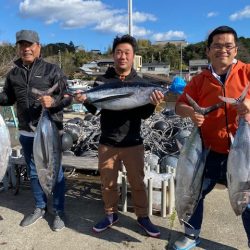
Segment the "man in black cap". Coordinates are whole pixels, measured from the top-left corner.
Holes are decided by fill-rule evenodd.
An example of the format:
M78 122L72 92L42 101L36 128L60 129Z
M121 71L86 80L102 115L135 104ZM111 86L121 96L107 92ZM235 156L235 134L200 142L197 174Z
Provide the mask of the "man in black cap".
M0 92L0 105L7 106L16 104L17 110L17 115L19 123L20 142L22 146L31 182L31 187L35 201L35 207L34 212L27 216L21 221L20 225L24 227L34 224L39 219L45 216L47 208L47 198L40 185L33 156L33 150L34 132L32 128L37 126L41 113L43 107L48 108L52 118L55 122L59 130L63 130L63 108L71 103L72 98L64 96L64 91L66 87L66 77L58 66L44 61L40 56L41 46L39 42L39 37L36 31L29 30L22 30L16 33L16 42L19 59L15 61L15 67L8 72L2 94ZM58 178L53 194L53 208L55 215L52 227L53 231L59 231L65 227L64 220L64 206L65 182L63 172L61 166ZM31 93L31 88L35 88L43 91L50 88L58 82L58 88L53 92L51 96L47 95L43 96L39 99Z

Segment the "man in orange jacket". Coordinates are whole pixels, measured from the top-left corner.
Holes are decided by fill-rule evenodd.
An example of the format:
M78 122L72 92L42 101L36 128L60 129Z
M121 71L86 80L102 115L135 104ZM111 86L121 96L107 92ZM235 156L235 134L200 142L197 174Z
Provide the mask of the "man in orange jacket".
M231 143L230 138L230 134L235 135L237 128L237 115L249 120L250 114L250 94L248 92L244 101L237 105L226 104L205 116L197 113L189 103L187 99L186 94L192 97L200 107L208 107L220 102L219 96L238 98L250 81L250 64L246 64L236 59L238 49L237 44L237 34L234 29L227 26L220 26L211 32L208 38L206 52L210 62L208 69L193 77L190 83L186 87L183 94L179 98L176 104L176 113L183 117L190 117L195 125L200 128L202 140L205 148L211 148L206 160L204 178L202 188L202 195L194 212L188 222L189 225L185 225L185 235L175 242L173 248L177 250L189 250L194 248L200 243L199 236L203 215L203 204L205 196L212 190L217 183L223 184L227 186L227 180L226 176L227 168L227 159ZM242 214L242 219L248 239L248 245L250 248L250 204Z

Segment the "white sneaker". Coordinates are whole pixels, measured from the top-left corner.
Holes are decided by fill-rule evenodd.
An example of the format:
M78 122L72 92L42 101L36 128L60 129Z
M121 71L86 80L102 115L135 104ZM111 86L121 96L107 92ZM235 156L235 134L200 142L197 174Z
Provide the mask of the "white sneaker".
M191 236L192 237L188 237L185 235L183 236L178 240L174 243L173 249L176 250L189 250L193 249L200 243L200 239L199 237L195 238Z

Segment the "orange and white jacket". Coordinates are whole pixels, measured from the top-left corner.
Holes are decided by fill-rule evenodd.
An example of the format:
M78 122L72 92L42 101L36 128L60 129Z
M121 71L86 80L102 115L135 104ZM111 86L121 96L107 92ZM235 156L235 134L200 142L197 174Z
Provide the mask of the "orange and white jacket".
M246 64L240 61L235 61L228 73L224 85L213 75L211 70L209 69L203 71L198 75L193 77L191 81L186 86L182 95L178 98L177 103L182 102L190 105L186 97L187 92L197 103L201 107L207 107L215 104L221 102L218 96L222 96L234 98L238 98L250 81L250 64ZM220 108L206 115L205 120L201 128L202 139L205 147L219 153L228 153L230 146L229 134L235 135L237 127L236 111L231 104L225 104ZM250 98L250 90L246 97L246 98Z

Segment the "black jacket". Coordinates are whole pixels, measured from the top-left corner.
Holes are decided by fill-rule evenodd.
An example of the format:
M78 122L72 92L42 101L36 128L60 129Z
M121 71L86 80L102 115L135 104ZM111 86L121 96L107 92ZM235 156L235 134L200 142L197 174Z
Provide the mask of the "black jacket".
M58 82L60 86L53 92L52 96L55 100L55 105L50 110L51 115L59 130L63 128L63 108L67 106L71 103L72 98L64 98L64 93L66 86L66 78L59 67L57 65L46 62L41 57L35 60L30 69L23 66L21 59L15 60L15 67L8 72L2 94L0 92L0 105L5 106L10 106L16 104L17 116L19 123L19 129L31 132L32 130L30 125L35 126L37 125L42 109L41 103L31 91L31 88L35 88L43 91L48 89Z
M100 120L101 124L101 132L100 143L105 145L119 147L126 147L138 145L142 144L143 140L141 136L141 119L146 119L154 112L155 106L151 104L148 104L137 108L126 110L117 111L101 109L101 116ZM102 82L117 82L123 85L123 83L119 78L114 69L115 68L109 68L103 76L97 78L96 82L101 81ZM145 82L145 80L138 76L135 70L132 70L130 74L126 77L124 82ZM85 105L90 112L95 113L96 109L93 105ZM99 84L95 83L94 87Z

